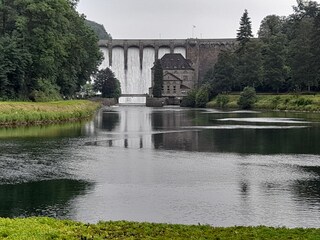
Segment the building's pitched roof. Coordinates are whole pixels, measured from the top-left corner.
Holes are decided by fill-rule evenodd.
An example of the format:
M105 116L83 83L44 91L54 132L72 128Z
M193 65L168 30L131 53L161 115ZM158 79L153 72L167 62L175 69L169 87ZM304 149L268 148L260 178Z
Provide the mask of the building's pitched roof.
M187 89L191 89L191 88L182 84L180 87L182 90Z
M160 59L163 70L171 70L175 69L180 70L194 70L191 66L191 61L184 58L182 54L178 53L168 53L170 54L166 54Z
M174 80L175 82L177 80L181 81L182 81L180 78L175 75L171 73L165 73L163 77L164 77L168 75L169 75L176 79L176 80ZM171 80L164 79L164 81L173 81Z

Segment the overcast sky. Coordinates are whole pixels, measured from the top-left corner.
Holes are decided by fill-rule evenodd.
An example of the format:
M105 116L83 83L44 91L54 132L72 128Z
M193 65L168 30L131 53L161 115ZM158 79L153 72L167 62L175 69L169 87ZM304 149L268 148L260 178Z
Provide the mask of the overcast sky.
M273 14L282 16L286 16L292 13L292 6L296 4L296 0L80 0L78 7L78 11L85 14L89 20L95 21L104 25L107 31L112 35L114 39L130 39L134 38L138 39L151 38L172 38L174 39L195 37L200 38L234 38L239 27L239 22L245 8L247 9L252 22L253 32L256 36L261 21L265 16Z

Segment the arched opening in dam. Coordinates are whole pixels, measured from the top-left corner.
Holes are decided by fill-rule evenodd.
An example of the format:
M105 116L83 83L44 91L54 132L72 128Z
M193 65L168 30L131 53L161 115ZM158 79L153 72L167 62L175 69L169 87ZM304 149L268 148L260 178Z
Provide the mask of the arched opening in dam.
M174 48L174 53L180 53L185 59L186 57L186 48L184 47L178 47Z
M159 50L158 58L160 59L166 54L170 53L170 48L168 47L160 47Z

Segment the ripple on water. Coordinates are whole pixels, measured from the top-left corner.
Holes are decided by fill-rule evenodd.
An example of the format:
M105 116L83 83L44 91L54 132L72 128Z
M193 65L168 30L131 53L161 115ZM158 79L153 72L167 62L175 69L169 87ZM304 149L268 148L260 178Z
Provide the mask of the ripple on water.
M243 129L296 129L307 128L310 126L269 126L251 125L217 125L215 126L193 126L183 127L181 128L196 129L221 129L226 130Z
M227 121L234 122L246 122L263 123L274 123L297 124L307 124L312 122L305 121L301 119L295 118L224 118L222 119L217 119L217 121L222 121L229 122Z
M6 156L1 159L0 166L0 184L14 184L21 183L38 181L42 180L57 179L72 178L73 174L69 165L62 162L52 159L46 159L44 156L43 159L30 158L29 154L23 154L13 159L12 156Z

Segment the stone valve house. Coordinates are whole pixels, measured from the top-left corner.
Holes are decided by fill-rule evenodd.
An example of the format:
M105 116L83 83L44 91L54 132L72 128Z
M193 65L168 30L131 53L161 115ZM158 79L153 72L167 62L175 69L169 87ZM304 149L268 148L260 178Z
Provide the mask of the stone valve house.
M165 54L160 60L163 71L163 77L162 96L167 99L168 104L180 104L183 97L187 96L188 92L195 87L196 81L195 75L195 71L192 67L192 62L189 60L184 58L182 54L178 53L172 53L168 54ZM152 86L154 86L154 66L152 69ZM150 96L152 96L152 92L153 88L151 87L149 91Z

